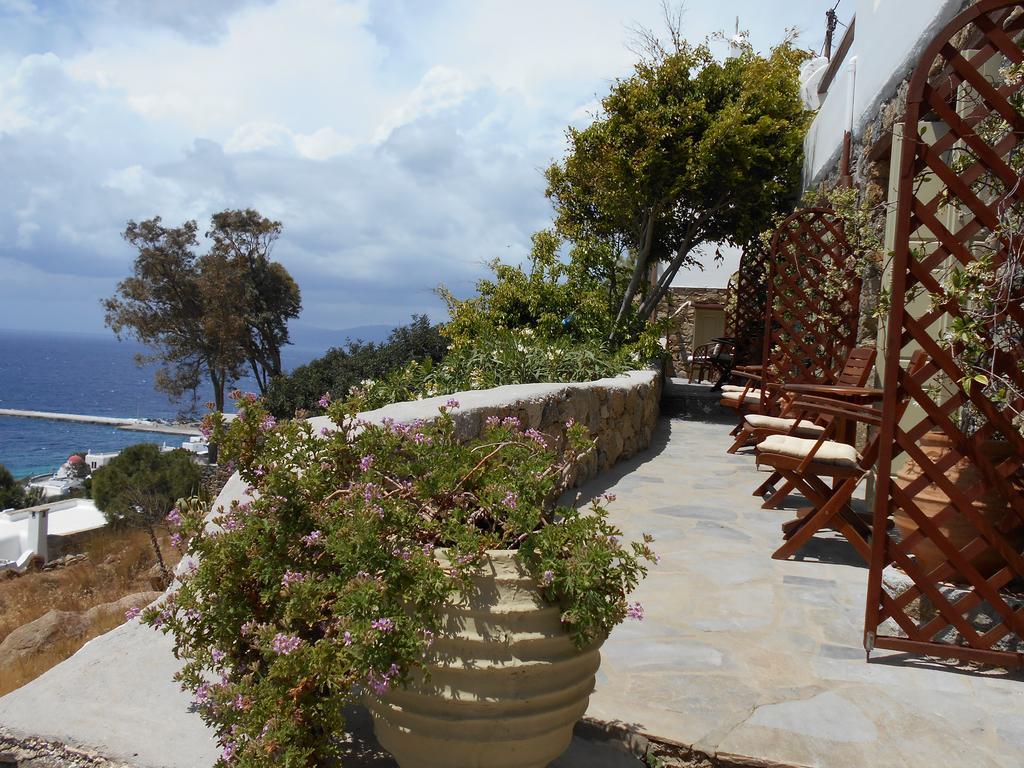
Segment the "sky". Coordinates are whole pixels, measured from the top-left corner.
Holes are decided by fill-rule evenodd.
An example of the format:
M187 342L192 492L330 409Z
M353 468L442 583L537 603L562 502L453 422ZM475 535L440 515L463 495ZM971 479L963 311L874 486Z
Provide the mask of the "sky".
M120 236L127 222L159 215L168 226L195 218L202 232L212 212L251 206L284 225L272 255L289 270L303 291L302 325L321 328L404 323L413 312L443 318L443 307L432 290L441 282L465 296L493 258L521 263L528 253L531 234L552 222L541 170L564 155L566 126L586 126L614 79L630 74L635 27L663 30L660 0L150 0L0 0L0 328L103 332L101 302L129 272L135 254ZM692 41L734 27L737 14L757 50L767 50L792 26L802 31L801 45L820 48L828 0L688 0L683 18L684 34ZM693 284L725 284L728 267L685 278Z

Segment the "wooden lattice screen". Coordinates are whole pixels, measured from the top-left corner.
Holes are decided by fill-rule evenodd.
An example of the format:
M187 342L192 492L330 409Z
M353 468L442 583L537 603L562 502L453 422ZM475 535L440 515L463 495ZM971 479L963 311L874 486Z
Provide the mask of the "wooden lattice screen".
M731 282L726 315L726 336L735 339L733 364L737 366L760 365L762 360L765 320L768 301L768 284L771 262L764 248L755 244L745 249L741 257L737 274Z
M784 220L773 235L771 245L772 266L769 282L769 311L764 325L762 358L764 362L766 383L773 381L831 383L841 369L850 350L856 345L861 283L841 222L829 208L806 208L797 211Z
M986 0L971 7L947 26L924 52L911 79L900 154L891 309L885 351L885 391L865 628L865 649L881 648L1007 666L1024 665L1024 437L1021 433L1024 408L1024 160L1024 51L1024 3ZM906 360L916 348L924 348L932 363L918 374L908 375ZM895 415L902 402L910 405L899 424ZM892 519L898 530L881 535ZM893 459L908 460L902 469Z

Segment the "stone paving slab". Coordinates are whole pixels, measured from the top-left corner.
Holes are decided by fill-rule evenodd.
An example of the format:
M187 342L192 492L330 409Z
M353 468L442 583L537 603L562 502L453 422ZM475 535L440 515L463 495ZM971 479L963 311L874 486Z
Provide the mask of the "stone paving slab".
M603 661L589 714L719 756L746 756L769 762L827 768L946 766L1018 768L1024 764L1024 677L999 670L973 674L877 651L868 664L861 644L867 570L844 540L821 533L796 561L778 562L769 557L781 540L780 523L792 514L760 508L760 501L750 495L761 479L750 456L725 454L731 442L726 425L664 418L651 449L583 487L582 500L607 491L617 495L610 514L629 536L652 532L661 558L635 596L644 604L646 619L617 627L602 649Z
M805 551L809 559L787 562L771 561L785 512L763 510L749 492L759 483L750 457L725 455L730 440L723 424L663 419L651 449L596 479L582 490L584 498L606 491L618 494L611 513L628 535L652 531L663 559L639 589L647 619L620 625L604 645L602 665L588 715L721 757L750 756L763 765L905 768L924 766L1018 768L1024 764L1024 679L1002 673L969 674L879 654L867 664L860 644L866 571L843 542L820 535ZM133 621L89 642L78 654L0 701L0 726L17 735L30 735L85 748L141 768L207 768L217 755L211 736L171 678L177 666L167 638ZM612 744L577 738L555 768L637 768L641 763ZM371 750L360 764L383 768L391 763Z

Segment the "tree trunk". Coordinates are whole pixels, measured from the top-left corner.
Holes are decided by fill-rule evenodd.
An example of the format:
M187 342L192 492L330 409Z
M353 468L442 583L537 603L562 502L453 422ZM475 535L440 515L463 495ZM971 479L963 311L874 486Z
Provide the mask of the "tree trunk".
M154 528L152 524L148 524L146 527L154 552L155 557L165 582L165 586L169 585L172 579L171 575L162 556L158 541L156 537Z
M613 340L614 336L627 312L646 272L647 263L653 246L656 209L652 208L648 213L644 229L644 234L640 250L637 255L632 277L617 313L609 341Z
M687 233L682 244L659 281L653 287L651 291L642 304L638 314L641 320L647 320L653 313L658 304L667 292L674 278L683 262L696 244L692 241L692 235L695 223L691 222L687 229Z
M219 376L215 371L211 370L210 375L214 391L214 405L216 411L223 413L225 405L225 394L224 392L226 375ZM218 445L211 441L208 445L208 462L216 465L218 456Z
M249 363L261 395L264 396L267 394L267 383L265 369L263 369L254 357L249 357Z
M653 313L664 296L668 291L675 276L683 260L677 257L670 265L664 274L645 299L638 311L638 315L640 319L646 321Z

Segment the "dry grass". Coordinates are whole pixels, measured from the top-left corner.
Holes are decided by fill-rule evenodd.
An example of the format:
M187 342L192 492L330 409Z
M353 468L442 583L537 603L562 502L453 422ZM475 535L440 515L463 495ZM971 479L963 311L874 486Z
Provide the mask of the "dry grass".
M156 562L148 536L144 531L117 531L101 530L86 538L79 549L88 556L88 560L50 571L29 572L14 578L0 579L0 643L13 630L40 617L52 609L81 613L97 605L116 601L127 595L154 589L147 574ZM71 655L87 641L117 626L116 622L101 622L90 626L84 637L62 641L49 646L45 651L19 663L0 668L0 695L17 688ZM160 534L161 551L169 569L173 569L181 555L170 545L165 531Z

